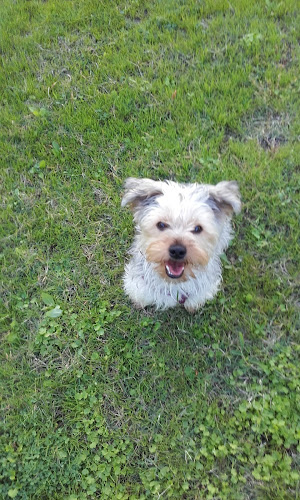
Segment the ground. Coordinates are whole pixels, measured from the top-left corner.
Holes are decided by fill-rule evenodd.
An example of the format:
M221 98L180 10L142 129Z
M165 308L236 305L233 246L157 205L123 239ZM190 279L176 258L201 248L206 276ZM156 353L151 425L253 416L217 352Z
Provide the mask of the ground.
M299 269L299 56L299 9L296 0L137 1L81 0L2 0L0 8L1 94L0 115L1 185L1 330L0 397L2 417L0 443L0 497L23 499L162 499L291 499L299 496L299 356L297 280ZM223 259L224 273L221 292L196 315L190 315L180 308L163 312L135 310L122 291L122 273L134 230L129 212L120 208L122 185L127 175L214 183L223 180L238 180L243 198L243 212L234 220L235 238Z

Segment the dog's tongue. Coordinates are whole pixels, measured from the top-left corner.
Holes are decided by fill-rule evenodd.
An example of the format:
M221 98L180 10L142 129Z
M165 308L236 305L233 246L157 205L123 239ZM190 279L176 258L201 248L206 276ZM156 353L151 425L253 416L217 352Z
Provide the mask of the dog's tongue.
M184 270L184 263L182 262L180 262L169 260L165 265L168 276L174 278L179 278L182 274Z

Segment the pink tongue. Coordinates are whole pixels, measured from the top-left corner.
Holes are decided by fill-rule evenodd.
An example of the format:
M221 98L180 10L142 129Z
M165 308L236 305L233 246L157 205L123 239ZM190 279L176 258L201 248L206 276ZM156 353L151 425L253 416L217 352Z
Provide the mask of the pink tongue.
M180 276L183 271L184 267L184 263L180 262L172 261L171 260L166 263L167 267L168 265L168 270L170 271L172 275L176 276Z

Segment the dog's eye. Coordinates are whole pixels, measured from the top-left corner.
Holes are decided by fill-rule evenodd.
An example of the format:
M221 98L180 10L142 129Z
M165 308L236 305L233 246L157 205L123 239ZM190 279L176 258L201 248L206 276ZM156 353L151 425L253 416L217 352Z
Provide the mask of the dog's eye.
M168 227L168 225L167 224L162 222L158 222L156 226L157 226L158 229L162 231Z
M197 225L192 232L193 233L197 233L195 234L200 233L201 233L203 229L200 225Z

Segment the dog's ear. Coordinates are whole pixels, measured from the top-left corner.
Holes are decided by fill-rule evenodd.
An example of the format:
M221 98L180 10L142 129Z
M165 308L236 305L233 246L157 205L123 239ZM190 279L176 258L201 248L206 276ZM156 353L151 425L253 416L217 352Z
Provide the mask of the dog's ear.
M209 197L206 202L212 209L217 215L222 213L228 216L231 216L233 212L237 214L241 211L241 205L240 194L238 185L236 181L223 181L214 186L209 186Z
M136 178L127 178L124 186L125 190L121 205L124 208L127 204L134 211L143 206L149 205L156 197L163 194L161 182L145 178L140 179Z

